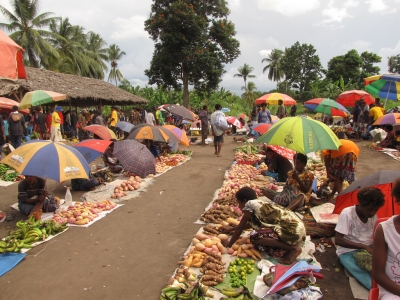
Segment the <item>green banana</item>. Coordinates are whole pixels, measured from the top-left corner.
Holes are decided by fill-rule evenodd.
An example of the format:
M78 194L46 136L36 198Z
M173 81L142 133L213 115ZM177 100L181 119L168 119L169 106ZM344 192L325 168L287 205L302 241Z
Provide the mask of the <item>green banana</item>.
M175 291L177 292L181 290L177 287L168 286L164 288L164 290L163 288L161 292L164 293L166 293L170 291Z
M21 244L23 245L19 248L23 248L28 249L34 247L32 245L28 244Z
M235 300L243 300L245 295L244 294L240 294L239 296L232 298Z
M8 251L6 252L13 252L17 247L17 243L15 242L11 245L13 246L10 246L4 250Z
M242 294L243 289L226 288L221 291L223 295L230 297L237 297Z
M0 241L0 248L4 248L7 247L7 243L4 241Z

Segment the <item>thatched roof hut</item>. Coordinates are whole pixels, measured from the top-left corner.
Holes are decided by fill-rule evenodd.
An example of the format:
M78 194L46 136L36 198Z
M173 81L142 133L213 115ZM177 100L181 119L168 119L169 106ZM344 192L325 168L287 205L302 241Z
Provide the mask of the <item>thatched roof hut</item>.
M148 102L148 100L132 94L111 84L101 80L54 72L42 69L26 67L28 81L22 80L18 80L15 82L7 80L0 80L0 96L8 97L20 102L23 96L27 92L37 90L49 90L67 95L67 100L72 105L82 107L86 106L109 105L117 104L120 105L126 105L143 104ZM63 105L64 101L59 103Z

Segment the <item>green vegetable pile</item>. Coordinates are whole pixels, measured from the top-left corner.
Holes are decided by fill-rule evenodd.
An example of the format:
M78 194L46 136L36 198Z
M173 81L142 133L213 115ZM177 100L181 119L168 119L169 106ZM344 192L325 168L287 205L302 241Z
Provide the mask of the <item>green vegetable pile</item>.
M19 174L19 173L14 171L14 169L4 164L0 164L0 179L6 181L15 181Z

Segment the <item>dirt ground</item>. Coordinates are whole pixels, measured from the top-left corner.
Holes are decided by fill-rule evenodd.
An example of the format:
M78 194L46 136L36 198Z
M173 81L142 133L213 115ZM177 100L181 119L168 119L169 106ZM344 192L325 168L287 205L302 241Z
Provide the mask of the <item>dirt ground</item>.
M0 299L25 299L33 297L40 299L135 299L155 300L159 298L160 291L174 271L181 256L189 244L194 234L201 226L194 223L211 200L216 189L220 187L224 179L224 173L232 163L234 155L233 148L238 145L231 137L227 137L222 152L222 157L216 158L212 147L190 146L194 153L190 161L156 178L141 196L125 202L123 206L87 228L71 228L56 238L29 251L25 259L12 270L0 278ZM316 257L321 264L330 269L322 271L326 278L319 281L324 295L324 299L353 299L347 279L342 269L339 273L333 272L332 263L339 265L333 247L324 253L316 253ZM388 156L365 147L366 142L361 142L360 146L361 152L357 166L357 177L360 178L381 169L398 169L398 163ZM1 189L0 210L8 212L13 211L9 206L17 201L17 184ZM23 218L23 214L17 214L14 221L0 223L0 237L4 237L14 226L15 222ZM63 187L52 181L49 185L52 194L63 197L65 192ZM81 193L73 192L73 199L79 199Z

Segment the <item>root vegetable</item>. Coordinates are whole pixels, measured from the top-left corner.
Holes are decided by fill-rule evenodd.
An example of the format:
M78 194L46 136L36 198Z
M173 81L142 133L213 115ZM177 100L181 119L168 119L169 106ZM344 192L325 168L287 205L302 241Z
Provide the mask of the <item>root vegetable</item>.
M193 238L192 240L192 244L195 245L200 242L197 238Z
M219 241L216 245L218 249L221 253L222 254L226 254L226 249Z
M200 251L205 251L203 250L207 247L205 245L199 242L196 244L195 245L195 250Z
M248 256L246 253L242 253L238 255L238 257L245 258L249 257Z
M228 254L232 255L235 251L231 248L228 249Z
M229 239L228 235L224 234L219 234L217 237L222 241L228 240Z
M205 235L200 233L198 233L194 235L194 237L201 241L209 238L208 237L208 236Z
M219 249L216 245L212 245L211 249L212 247L212 251L219 252L221 251Z

